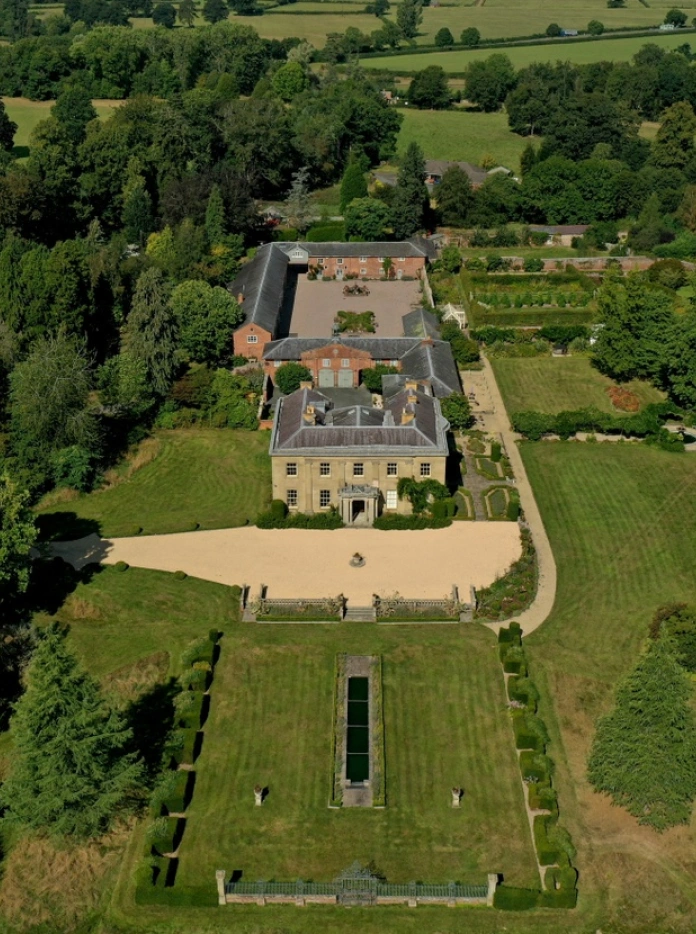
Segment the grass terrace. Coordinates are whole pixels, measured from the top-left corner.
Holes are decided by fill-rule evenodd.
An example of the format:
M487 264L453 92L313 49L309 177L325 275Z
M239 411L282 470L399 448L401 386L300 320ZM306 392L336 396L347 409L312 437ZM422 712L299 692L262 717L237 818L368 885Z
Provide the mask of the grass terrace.
M96 531L107 537L164 533L240 526L253 522L259 512L269 505L271 483L268 433L226 429L210 430L161 431L143 443L119 469L111 474L104 489L90 494L68 496L64 490L48 496L39 506L39 523L45 537L71 539Z
M2 98L7 114L18 126L14 140L14 154L20 158L28 156L30 137L32 132L38 123L49 116L51 108L55 102L51 100L47 101L34 101L24 98L12 98L7 97ZM100 118L107 119L122 102L107 100L94 100L93 104Z
M602 411L619 414L619 410L614 407L606 390L616 384L611 379L600 374L592 365L588 357L571 355L565 357L505 358L490 359L492 366L509 412L532 410L554 413L593 406ZM635 380L623 385L639 397L642 405L664 400L664 395L646 382Z
M503 870L510 884L533 885L535 867L493 635L480 627L468 627L464 641L459 626L385 627L344 624L330 627L296 626L233 627L223 639L203 752L197 764L198 779L181 856L176 886L212 886L215 868L241 869L244 879L330 880L355 860L375 865L390 881L479 882L488 871ZM331 750L335 660L338 651L361 655L382 654L383 667L387 808L383 811L327 808L334 773ZM252 790L257 782L271 789L263 810L254 809ZM462 784L465 792L461 812L451 812L450 786Z

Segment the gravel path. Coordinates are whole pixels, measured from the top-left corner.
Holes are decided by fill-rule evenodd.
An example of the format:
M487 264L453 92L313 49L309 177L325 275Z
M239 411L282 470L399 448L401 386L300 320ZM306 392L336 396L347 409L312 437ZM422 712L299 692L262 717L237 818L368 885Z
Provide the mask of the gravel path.
M490 584L521 556L519 530L515 523L456 522L446 529L395 532L370 529L341 529L333 531L293 530L263 530L251 527L105 540L93 535L77 541L53 544L53 553L79 568L93 561L108 564L124 561L133 566L168 571L182 570L195 577L230 585L249 585L252 597L256 597L262 584L267 586L269 598L301 597L322 598L343 593L353 606L370 606L373 594L388 596L397 592L408 598L441 599L450 595L453 584L458 586L462 600L468 600L470 585L480 588ZM356 551L366 558L365 567L355 568L348 563Z
M525 517L530 529L537 553L539 573L539 582L536 598L530 607L513 620L486 624L497 633L501 626L508 626L511 621L519 622L525 636L537 629L549 616L555 602L557 583L557 570L551 546L517 444L519 436L511 430L503 399L490 363L482 354L484 369L475 375L483 382L490 404L483 406L487 411L477 413L480 427L489 434L500 434L511 464ZM467 384L472 381L465 376Z

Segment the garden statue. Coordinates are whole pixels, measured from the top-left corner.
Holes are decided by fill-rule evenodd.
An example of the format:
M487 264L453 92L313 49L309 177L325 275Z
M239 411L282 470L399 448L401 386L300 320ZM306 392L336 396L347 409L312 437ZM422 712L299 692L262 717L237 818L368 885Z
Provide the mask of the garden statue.
M353 567L363 567L365 564L365 559L360 553L356 552L352 557L349 564Z
M452 807L456 808L460 808L460 800L464 793L462 788L456 787L451 788L452 800Z
M254 786L255 804L257 806L261 806L263 803L263 788L259 785Z

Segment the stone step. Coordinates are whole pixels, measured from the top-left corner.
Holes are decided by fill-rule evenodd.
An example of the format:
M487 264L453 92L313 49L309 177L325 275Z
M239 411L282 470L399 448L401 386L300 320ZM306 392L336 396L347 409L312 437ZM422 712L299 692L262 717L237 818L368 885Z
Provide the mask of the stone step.
M344 621L363 622L374 622L374 611L372 607L347 607L345 612Z

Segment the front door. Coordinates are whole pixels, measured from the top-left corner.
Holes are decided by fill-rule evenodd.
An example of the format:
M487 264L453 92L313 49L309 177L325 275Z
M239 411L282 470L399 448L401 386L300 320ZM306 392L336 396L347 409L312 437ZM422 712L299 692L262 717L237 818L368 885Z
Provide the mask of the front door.
M351 502L351 522L354 524L361 524L366 521L365 506L365 501L356 499Z
M320 388L333 388L335 384L334 379L334 371L329 368L321 368L319 371L319 379L318 383Z
M338 388L352 388L354 383L352 370L348 369L338 371Z

